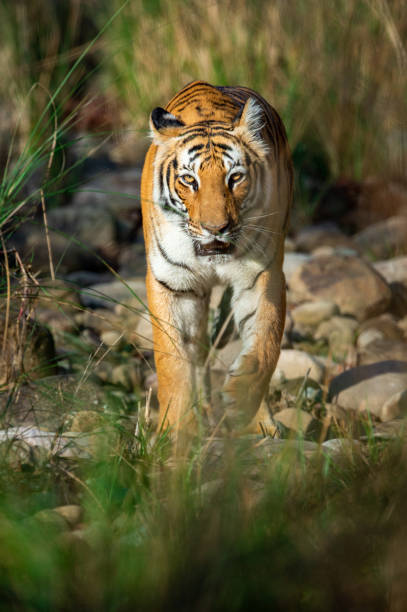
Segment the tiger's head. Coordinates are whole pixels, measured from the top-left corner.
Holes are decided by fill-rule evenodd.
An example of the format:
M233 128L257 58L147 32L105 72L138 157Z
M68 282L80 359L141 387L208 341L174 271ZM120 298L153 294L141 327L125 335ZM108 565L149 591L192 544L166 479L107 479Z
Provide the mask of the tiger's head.
M151 113L150 124L153 142L157 147L154 181L154 200L170 215L176 215L187 233L192 237L196 255L231 254L239 239L243 220L246 212L255 208L264 189L269 148L262 135L263 121L263 109L253 98L249 98L232 122L209 120L188 124L162 108L158 107Z

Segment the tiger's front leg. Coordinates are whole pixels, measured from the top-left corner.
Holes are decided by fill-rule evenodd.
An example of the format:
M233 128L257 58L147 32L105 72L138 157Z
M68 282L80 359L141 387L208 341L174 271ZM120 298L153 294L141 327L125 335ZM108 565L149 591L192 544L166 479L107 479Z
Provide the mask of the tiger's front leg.
M147 275L147 295L153 330L154 354L158 380L159 420L159 428L173 427L184 430L195 431L198 423L195 411L199 402L201 370L207 351L207 334L208 296L201 296L191 291L180 292L172 290L157 280L149 268Z
M254 288L243 289L235 287L232 305L236 325L242 340L242 351L230 368L223 392L227 424L234 430L246 426L254 419L268 388L269 382L278 360L285 319L285 280L281 268L263 271L256 280Z

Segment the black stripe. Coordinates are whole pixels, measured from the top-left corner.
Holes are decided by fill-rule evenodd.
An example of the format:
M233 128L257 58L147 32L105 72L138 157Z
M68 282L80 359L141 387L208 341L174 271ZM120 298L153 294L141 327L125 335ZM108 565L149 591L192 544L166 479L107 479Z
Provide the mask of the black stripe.
M171 292L177 294L192 294L196 297L200 297L196 292L191 289L176 289L172 287L166 282L161 280L154 276L155 280L166 289Z
M258 272L250 286L246 287L243 291L247 291L252 290L255 286L259 278L267 269L266 267Z
M178 110L179 103L180 104L186 101L188 105L194 98L199 98L201 93L207 93L207 86L204 85L198 86L195 84L191 84L193 85L185 87L176 98L171 101L171 107ZM190 91L191 87L195 88L195 91L192 92Z
M200 158L201 153L202 152L198 152L192 157L190 157L189 162L191 165L199 156Z
M163 173L163 169L164 163L161 163L158 173L159 175L159 183L160 195L162 195L164 191L164 186Z
M217 143L213 143L214 146L221 149L225 151L233 151L233 149L231 146L221 143L215 142Z
M240 334L242 331L244 326L248 320L256 314L256 310L255 310L250 313L244 316L238 324L239 332Z
M170 181L170 172L171 167L170 163L168 163L166 171L166 180L168 188L171 194Z
M190 154L191 154L202 149L205 146L202 144L199 144L195 145L189 149L188 149L187 153Z
M162 246L158 238L154 224L153 225L153 231L155 240L161 255L168 263L177 267L180 267L187 270L192 273L193 273L192 269L186 264L185 264L181 262L176 262L171 259L166 252Z
M180 146L182 146L199 136L204 137L208 137L207 130L203 129L195 130L193 132L189 132L187 136L180 142Z

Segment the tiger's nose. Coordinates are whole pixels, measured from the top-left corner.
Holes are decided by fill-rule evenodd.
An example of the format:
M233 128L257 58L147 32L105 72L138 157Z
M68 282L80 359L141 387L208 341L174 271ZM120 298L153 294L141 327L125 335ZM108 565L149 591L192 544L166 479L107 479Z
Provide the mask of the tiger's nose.
M231 221L230 220L226 220L226 221L218 225L212 225L205 223L201 223L201 227L206 230L215 235L220 235L224 234L231 229L232 225Z

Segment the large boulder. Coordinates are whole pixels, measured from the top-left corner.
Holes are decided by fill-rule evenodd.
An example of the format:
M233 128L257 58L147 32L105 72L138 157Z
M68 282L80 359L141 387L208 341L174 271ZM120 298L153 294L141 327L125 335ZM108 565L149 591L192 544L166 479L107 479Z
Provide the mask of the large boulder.
M373 267L358 257L338 255L316 257L302 264L292 275L290 288L294 296L298 301L309 300L328 300L337 304L342 314L351 315L361 321L384 312L390 304L391 298L391 291L388 285Z
M401 215L397 215L389 218L369 226L355 235L353 238L360 251L376 258L386 258L407 253L407 216Z
M330 384L328 399L344 408L356 410L362 412L368 411L384 421L395 417L394 410L394 402L389 403L389 399L407 390L407 362L392 360L387 360L352 368L333 378Z

